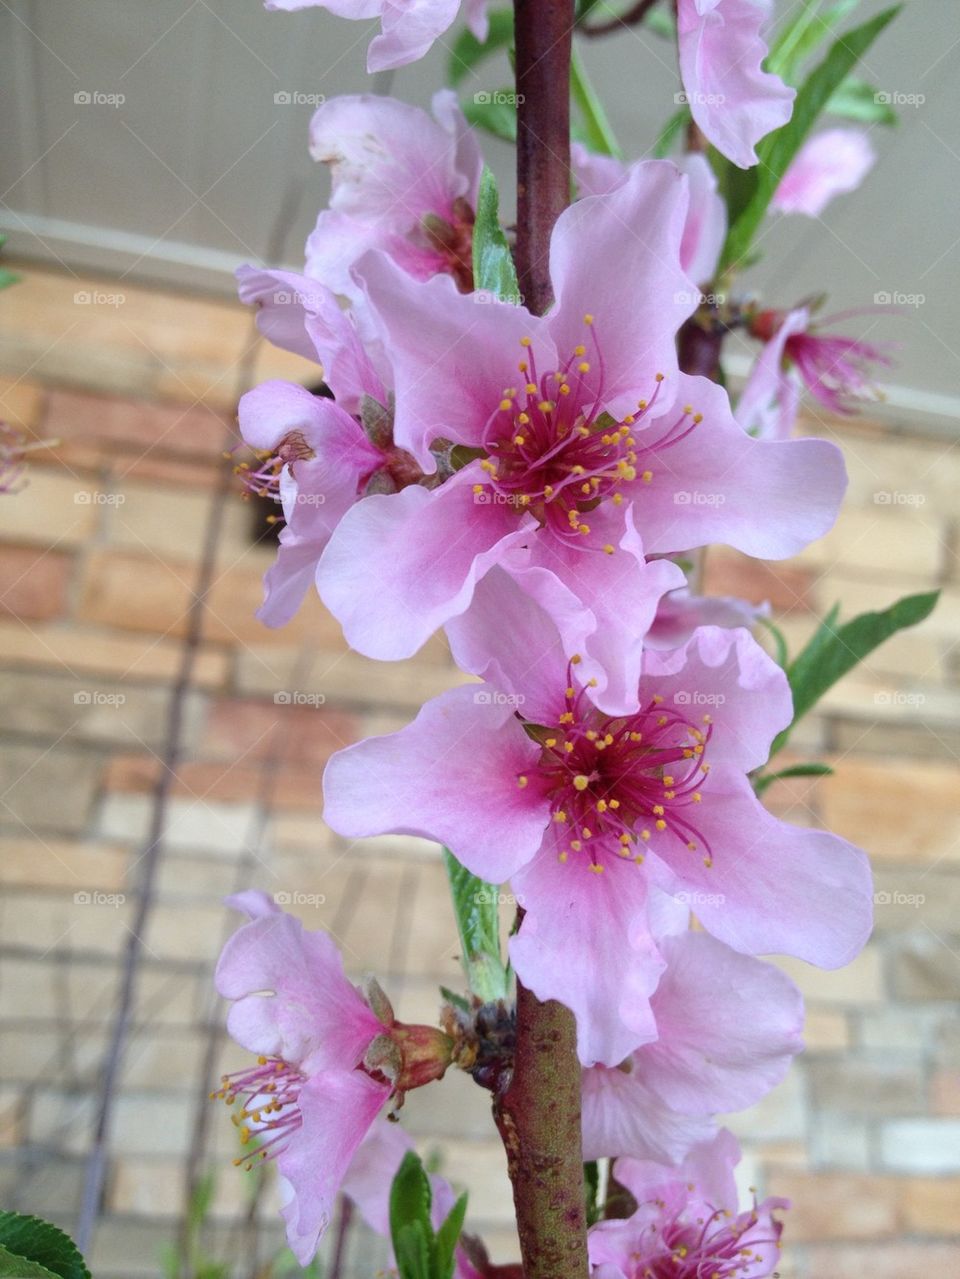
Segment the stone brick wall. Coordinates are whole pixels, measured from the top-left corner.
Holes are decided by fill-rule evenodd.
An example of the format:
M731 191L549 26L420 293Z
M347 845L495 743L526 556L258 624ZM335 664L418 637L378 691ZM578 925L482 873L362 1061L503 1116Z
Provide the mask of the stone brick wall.
M135 903L164 734L217 466L238 391L252 378L310 375L305 366L258 343L241 307L116 285L119 306L74 302L104 283L33 270L0 300L0 417L59 444L35 456L26 490L0 500L0 877L0 1201L73 1224L92 1109ZM809 1000L808 1050L785 1084L758 1108L731 1121L748 1148L744 1182L792 1198L783 1279L899 1279L960 1273L960 1030L955 1011L960 989L960 690L957 683L960 600L955 528L960 459L954 440L867 423L811 421L810 428L842 443L852 478L849 505L832 536L789 565L756 565L726 550L710 552L709 589L769 599L793 646L837 597L852 611L885 605L902 593L943 585L943 603L924 627L895 639L837 688L795 736L796 753L830 760L834 778L780 784L768 793L778 811L801 823L823 822L870 849L877 873L877 933L860 959L839 974L786 964ZM230 1167L233 1128L204 1098L204 1063L228 1070L241 1059L223 1039L209 968L233 922L219 900L242 883L285 894L309 925L331 929L355 974L375 967L405 1017L433 1017L438 983L457 984L457 949L436 849L416 840L383 837L348 848L321 825L319 771L330 752L366 733L398 727L423 700L459 678L439 640L402 668L375 664L346 652L337 628L314 599L285 631L269 632L253 616L271 550L252 541L250 506L231 498L185 717L186 753L173 785L157 901L146 930L133 1033L118 1099L102 1217L92 1258L98 1279L156 1275L182 1203L184 1163L199 1115L207 1123L206 1166L220 1166L211 1247L248 1260L253 1238L265 1256L277 1239L272 1192L249 1214L250 1181ZM500 1150L488 1120L485 1094L463 1077L408 1100L410 1126L439 1152L447 1175L471 1188L471 1219L503 1257L511 1253L509 1194ZM357 1240L357 1273L371 1273L371 1256Z

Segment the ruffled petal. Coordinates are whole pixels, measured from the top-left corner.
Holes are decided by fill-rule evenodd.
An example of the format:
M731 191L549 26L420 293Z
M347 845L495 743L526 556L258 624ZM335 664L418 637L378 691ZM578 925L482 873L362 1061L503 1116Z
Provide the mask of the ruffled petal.
M332 756L324 774L325 820L338 833L353 838L389 832L422 836L445 843L475 875L499 884L537 853L550 812L538 789L533 772L541 748L526 736L509 701L499 700L490 686L470 685L451 690L426 704L412 723L397 733L365 740ZM518 777L531 773L529 786L518 786Z
M596 1066L584 1071L582 1104L583 1156L585 1160L619 1156L630 1156L677 1164L694 1144L710 1139L714 1130L713 1122L701 1115L690 1115L669 1108L660 1097L647 1086L639 1069L628 1062L626 1069Z

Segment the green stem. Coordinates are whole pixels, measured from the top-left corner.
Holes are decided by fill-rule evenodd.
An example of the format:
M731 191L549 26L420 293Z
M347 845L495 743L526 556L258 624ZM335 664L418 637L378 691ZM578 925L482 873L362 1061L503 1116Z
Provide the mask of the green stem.
M571 93L580 113L585 130L587 144L592 151L618 158L622 158L622 152L604 107L590 80L580 55L574 47L571 58Z

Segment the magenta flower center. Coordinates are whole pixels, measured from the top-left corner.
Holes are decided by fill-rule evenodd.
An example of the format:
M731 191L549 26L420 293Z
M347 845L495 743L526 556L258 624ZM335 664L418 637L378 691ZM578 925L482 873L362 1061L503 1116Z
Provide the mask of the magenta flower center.
M571 853L586 855L591 870L601 874L611 853L640 865L645 860L640 848L657 833L678 839L692 852L700 851L706 866L712 866L712 849L695 824L696 807L701 801L700 788L710 769L704 758L712 731L709 714L697 724L676 708L668 708L658 694L633 715L611 718L598 711L571 679L576 657L568 666L565 708L555 729L534 729L534 734L544 747L536 770L550 805L552 819L565 835L559 859L566 863ZM518 784L526 787L531 777L520 774Z
M657 436L642 424L656 400L664 377L658 373L650 400L638 400L637 411L616 420L604 408L603 357L590 314L584 318L594 352L589 359L586 345L578 345L560 369L539 374L529 338L520 339L527 352L517 367L527 380L523 386L505 387L500 404L488 422L482 443L487 456L479 463L489 478L473 487L479 499L504 501L530 513L560 538L577 540L591 535L590 513L606 500L621 506L625 494L654 481L654 465L660 453L686 437L703 418L689 405ZM602 549L611 554L615 548L607 543Z
M317 455L299 430L295 430L282 439L274 451L264 450L256 452L256 466L246 462L239 462L233 469L239 475L248 493L279 500L279 483L283 468L299 460L304 461L312 459Z
M305 1077L298 1069L279 1058L260 1056L255 1066L243 1071L221 1077L221 1087L210 1094L211 1100L224 1100L228 1106L240 1105L230 1118L239 1130L241 1146L252 1146L248 1153L234 1160L236 1166L244 1165L249 1171L255 1162L278 1157L286 1148L291 1138L301 1127L302 1118L299 1106L299 1096Z
M661 1220L646 1227L643 1242L636 1254L638 1264L633 1279L745 1279L750 1276L760 1279L762 1272L755 1267L764 1260L764 1254L757 1250L759 1245L779 1247L779 1228L774 1224L772 1237L744 1239L760 1222L756 1209L734 1217L730 1212L703 1205L704 1215L690 1220L687 1208L670 1214L661 1200L655 1205L663 1211Z

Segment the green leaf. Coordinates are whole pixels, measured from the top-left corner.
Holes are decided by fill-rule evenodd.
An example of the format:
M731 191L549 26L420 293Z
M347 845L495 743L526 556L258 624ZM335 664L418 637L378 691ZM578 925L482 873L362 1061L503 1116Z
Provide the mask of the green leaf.
M52 1224L36 1217L9 1212L0 1212L0 1245L5 1255L0 1257L0 1276L44 1276L51 1274L60 1279L90 1279L90 1274L78 1249L68 1235ZM8 1269L12 1256L13 1262L22 1266L35 1265L36 1269Z
M643 26L661 38L672 40L676 39L676 24L672 14L662 9L653 8L644 15Z
M895 126L899 123L899 116L890 104L882 100L885 95L879 93L874 86L867 82L853 77L848 77L833 94L828 101L825 110L828 114L841 118L865 123Z
M678 137L686 127L691 117L687 106L682 106L668 120L662 129L652 148L652 153L655 158L665 158L671 151Z
M462 963L471 990L485 1002L506 998L508 992L509 974L501 959L499 925L499 888L472 875L447 848L443 849L462 951Z
M761 795L772 783L778 780L797 777L816 776L830 776L834 774L834 769L829 765L817 762L810 762L795 765L771 774L764 774L757 776L754 780L754 789L757 795Z
M757 619L772 636L775 646L775 661L785 670L788 664L788 649L786 640L781 629L768 619L762 616Z
M487 40L481 43L468 29L464 29L455 40L450 52L448 63L448 81L454 87L459 85L470 70L502 48L509 46L513 40L514 25L512 8L502 8L491 11L488 16L489 28Z
M440 992L444 1000L463 1012L468 1013L471 1011L471 1003L466 997L444 986L440 986Z
M390 1193L389 1210L391 1237L401 1279L433 1279L431 1264L433 1233L430 1217L432 1195L429 1180L421 1160L414 1151L408 1151L394 1177Z
M791 725L777 736L771 748L771 756L782 748L794 726L839 679L857 665L885 640L899 631L919 623L930 615L939 597L939 591L932 591L903 598L885 610L867 613L837 626L838 607L833 608L805 649L793 660L787 672L794 700L794 717Z
M721 262L721 271L744 260L782 177L834 92L842 85L855 65L901 9L897 5L883 11L872 19L838 38L825 58L808 77L797 94L791 119L788 123L765 138L758 146L759 163L756 167L756 186L751 198L730 227Z
M583 1163L584 1187L587 1225L591 1226L602 1218L602 1207L598 1201L599 1193L599 1163L595 1160Z
M605 155L621 157L622 152L602 102L592 84L578 51L574 48L571 59L571 90L573 99L579 110L583 123L583 140L590 150Z
M0 1279L57 1279L55 1273L38 1263L8 1251L4 1246L0 1245Z
M455 1266L455 1251L461 1235L467 1207L467 1196L464 1192L459 1198L435 1235L436 1279L452 1279Z
M785 22L772 46L766 62L766 69L793 83L801 66L831 34L841 21L858 7L859 0L842 0L824 9L821 0L804 0L793 17Z
M501 89L492 94L485 92L476 94L473 99L462 102L463 113L469 123L509 143L515 143L517 139L517 124L516 107L512 101L513 91L509 89Z

